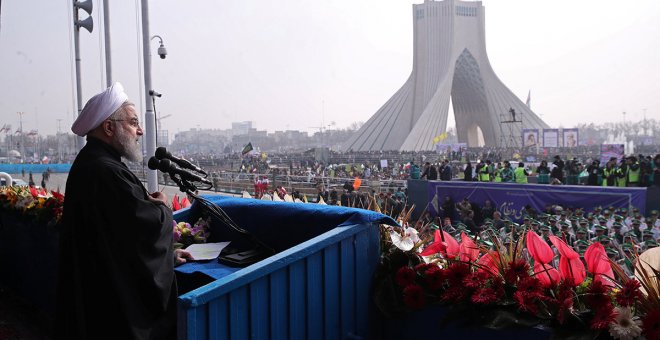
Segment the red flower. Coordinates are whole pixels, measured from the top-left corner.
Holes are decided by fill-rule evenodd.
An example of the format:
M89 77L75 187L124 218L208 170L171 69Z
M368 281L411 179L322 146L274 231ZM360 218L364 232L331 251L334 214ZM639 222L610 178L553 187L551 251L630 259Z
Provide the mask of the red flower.
M418 285L412 284L403 289L404 303L410 308L415 309L419 309L423 308L426 304L426 298L423 289Z
M531 256L534 258L535 262L540 262L544 264L549 263L553 259L554 255L553 251L550 247L542 238L532 231L528 231L526 237L526 242L527 248Z
M504 270L504 278L507 283L515 283L519 279L525 278L529 276L529 263L519 259L508 263L508 267Z
M454 303L461 302L467 296L468 290L464 287L458 286L448 288L441 297L442 301Z
M570 312L570 311L573 306L573 299L571 296L570 298L566 298L562 300L559 300L559 305L557 311L557 319L560 324L562 324L565 322L566 314Z
M497 278L493 278L491 285L491 288L495 291L498 296L502 296L505 294L504 287L504 282L502 279L495 277Z
M659 309L649 311L646 315L642 320L643 333L647 339L660 339L660 309Z
M469 274L463 281L464 285L468 288L472 288L474 289L478 288L483 287L485 286L486 280L489 276L488 274L481 272L476 272Z
M424 275L426 271L435 267L435 268L439 268L438 267L436 264L428 263L421 263L417 265L414 268L417 273L421 275Z
M591 329L598 330L604 329L608 328L611 323L615 322L616 314L611 304L607 304L602 307L597 309L594 316L591 321L590 325Z
M587 303L591 308L593 310L597 310L611 304L608 294L607 295L608 287L604 285L599 281L593 281L589 287L587 291Z
M406 287L414 283L416 276L416 272L410 268L406 266L404 266L398 269L395 278L395 280L398 285L402 287Z
M542 289L541 282L538 278L534 277L529 277L520 280L517 286L517 291L521 292L526 295L532 296L536 295L540 295L542 293Z
M431 268L426 271L424 277L426 283L430 289L435 290L440 288L444 282L444 271L437 266L434 265L434 268Z
M617 303L621 306L625 307L632 306L642 295L640 288L640 283L635 279L628 279L623 285L620 291L615 296Z
M513 295L514 299L518 306L521 311L530 313L535 315L538 311L538 307L535 302L539 299L535 295L531 295L527 294L522 291L516 291Z
M462 286L463 281L467 276L470 272L469 268L466 264L460 263L455 263L447 268L446 275L450 285ZM459 287L462 288L464 287Z
M491 288L482 288L477 290L472 296L471 301L476 304L481 305L485 305L493 303L497 301L497 295L495 291Z

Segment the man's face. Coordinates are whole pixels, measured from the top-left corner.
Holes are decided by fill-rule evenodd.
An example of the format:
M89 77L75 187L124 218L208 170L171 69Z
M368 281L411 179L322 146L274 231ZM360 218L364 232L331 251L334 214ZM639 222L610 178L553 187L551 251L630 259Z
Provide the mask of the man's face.
M114 121L116 132L113 141L113 145L120 155L130 161L135 162L141 162L143 157L141 148L139 142L139 138L143 135L143 131L139 124L139 118L134 106L130 105L124 107L123 113L119 119Z

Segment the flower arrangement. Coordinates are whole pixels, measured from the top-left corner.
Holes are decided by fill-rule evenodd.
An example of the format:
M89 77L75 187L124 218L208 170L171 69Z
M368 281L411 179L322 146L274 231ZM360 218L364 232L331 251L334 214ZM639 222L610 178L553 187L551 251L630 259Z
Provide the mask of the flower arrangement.
M64 195L56 191L48 191L42 188L38 189L33 187L21 186L5 186L0 188L0 211L16 214L28 220L32 220L38 223L45 223L49 226L55 226L60 223L63 209Z
M173 222L173 235L175 248L184 248L194 243L205 243L210 233L209 227L210 223L210 218L204 219L200 217L195 224L191 226L189 222Z
M494 233L483 232L474 238L463 232L455 237L440 228L428 233L430 225L409 226L404 217L400 222L403 228L381 226L381 257L375 280L374 298L377 306L386 317L396 319L409 312L424 309L430 305L444 305L449 310L443 322L456 321L465 325L499 329L524 326L542 326L551 328L554 338L595 338L599 336L609 336L615 339L633 339L644 335L648 339L660 339L660 291L657 279L660 273L649 267L643 267L637 255L632 259L638 276L629 277L616 262L610 261L602 245L597 242L592 244L582 257L558 237L550 236L550 245L532 230L508 236L512 241L506 244Z

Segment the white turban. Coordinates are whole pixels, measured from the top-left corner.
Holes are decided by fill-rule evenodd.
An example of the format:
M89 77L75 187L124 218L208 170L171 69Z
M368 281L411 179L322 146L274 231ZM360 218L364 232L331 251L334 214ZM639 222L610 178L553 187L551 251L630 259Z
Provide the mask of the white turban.
M85 105L83 109L71 128L72 132L81 137L86 135L92 130L97 127L122 105L128 98L123 87L119 82L116 82L104 91L92 97Z

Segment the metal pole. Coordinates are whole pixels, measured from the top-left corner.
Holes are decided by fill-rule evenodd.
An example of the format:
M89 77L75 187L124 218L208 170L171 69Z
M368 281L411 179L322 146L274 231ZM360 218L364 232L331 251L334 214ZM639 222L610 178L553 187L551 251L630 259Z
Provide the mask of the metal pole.
M143 57L144 72L145 96L146 111L144 119L145 129L145 133L146 155L149 156L155 154L155 117L153 109L153 102L148 99L150 95L149 93L152 89L151 78L151 57L149 25L148 6L148 0L141 0L142 10ZM149 192L154 192L158 190L157 175L156 170L146 170L147 188Z
M79 41L80 27L76 23L79 19L78 13L78 9L75 5L73 6L74 30L74 44L75 64L76 78L77 106L78 116L80 116L83 107L82 100L82 88L81 84L80 63L81 62ZM76 146L79 151L85 145L85 141L84 137L76 136ZM73 0L75 4L76 0Z
M105 44L106 78L106 82L108 88L113 84L112 80L111 46L110 33L109 8L109 0L103 0L104 28L104 40Z
M25 150L24 135L22 121L22 117L25 112L18 112L19 118L20 133L21 153L21 163L25 163Z

